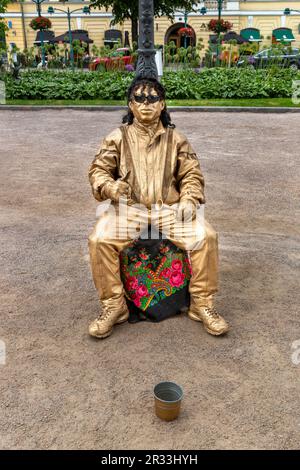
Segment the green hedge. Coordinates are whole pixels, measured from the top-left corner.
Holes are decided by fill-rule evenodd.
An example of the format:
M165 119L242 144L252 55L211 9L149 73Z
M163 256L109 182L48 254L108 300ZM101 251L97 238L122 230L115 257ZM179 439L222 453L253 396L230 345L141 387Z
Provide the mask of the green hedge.
M162 81L166 88L168 99L211 99L237 98L292 97L292 81L300 78L300 72L284 69L254 70L233 68L229 69L221 68L204 69L199 74L191 71L169 72L164 74ZM20 80L14 80L9 76L5 77L6 85L6 95L8 99L69 99L100 99L121 100L125 98L127 88L134 76L134 73L122 72L111 73L58 71L44 71L26 71L21 74Z
M163 81L166 88L169 99L218 99L277 97L291 97L292 93L292 81L297 78L300 79L300 72L295 72L287 69L254 70L233 68L229 69L219 68L204 69L200 74L192 73L169 73L165 75Z
M127 73L109 73L87 72L55 71L25 71L20 76L20 80L14 80L10 77L6 77L6 99L91 99L95 98L102 99L111 99L120 100L124 99L127 88L132 79L133 74Z

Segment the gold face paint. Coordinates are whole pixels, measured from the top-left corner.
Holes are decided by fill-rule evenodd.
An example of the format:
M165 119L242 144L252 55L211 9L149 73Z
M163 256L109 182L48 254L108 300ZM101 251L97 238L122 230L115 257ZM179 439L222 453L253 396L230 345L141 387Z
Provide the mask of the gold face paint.
M141 86L135 90L132 99L129 103L129 108L133 113L135 118L141 123L145 125L149 125L160 118L161 113L165 106L165 102L162 100L157 101L153 103L148 101L146 98L150 95L153 96L158 96L157 92L153 88L145 87L145 89ZM137 102L134 98L135 95L140 96L144 95L145 97L144 102Z

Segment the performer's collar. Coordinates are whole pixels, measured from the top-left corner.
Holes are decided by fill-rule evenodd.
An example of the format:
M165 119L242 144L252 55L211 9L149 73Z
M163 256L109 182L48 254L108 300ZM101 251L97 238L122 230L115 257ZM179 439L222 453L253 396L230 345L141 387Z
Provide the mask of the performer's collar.
M151 140L155 137L164 133L165 133L165 129L160 119L160 118L148 124L145 124L140 122L135 118L134 117L133 124L134 128L140 133L144 135L148 135L151 139Z

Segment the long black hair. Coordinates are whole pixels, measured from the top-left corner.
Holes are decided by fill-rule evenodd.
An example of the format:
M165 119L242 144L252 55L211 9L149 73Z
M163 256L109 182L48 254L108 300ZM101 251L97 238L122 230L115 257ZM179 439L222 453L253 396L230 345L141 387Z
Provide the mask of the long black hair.
M133 80L128 89L127 94L127 105L133 98L134 92L141 86L143 92L147 87L156 91L161 100L165 100L166 94L164 88L160 82L154 78L140 78L138 77ZM166 104L160 115L160 119L164 127L166 128L168 127L175 128L175 125L171 122L171 118L166 106ZM128 105L128 109L126 115L123 116L122 122L131 125L133 122L134 116Z

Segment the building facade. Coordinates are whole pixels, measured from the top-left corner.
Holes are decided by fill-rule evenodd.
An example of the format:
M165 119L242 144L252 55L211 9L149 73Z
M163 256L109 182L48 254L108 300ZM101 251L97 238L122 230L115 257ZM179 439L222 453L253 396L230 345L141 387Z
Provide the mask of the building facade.
M300 10L300 1L272 0L248 0L230 1L224 0L223 4L222 17L233 24L233 30L239 34L246 29L246 35L252 37L250 27L254 33L259 32L259 38L263 37L263 44L268 45L276 40L277 35L274 31L279 30L279 37L288 32L288 40L296 47L300 47L300 12L292 12L287 16L283 13L285 8ZM71 0L65 3L55 0L46 1L42 2L42 15L50 18L52 23L51 29L55 36L63 35L68 29L68 22L66 14L56 10L51 16L47 11L49 6L56 7L65 10L69 7L71 11L77 9L71 16L71 30L76 31L85 30L95 45L99 47L104 44L105 39L111 40L115 37L119 36L123 44L126 37L131 39L131 24L129 20L121 24L111 25L113 18L112 14L104 9L98 10L92 9L90 14L84 14L82 8L89 5L89 1ZM217 0L209 0L199 2L199 13L188 12L185 18L183 12L177 12L173 23L166 17L155 18L154 26L155 34L155 45L165 45L169 40L174 40L178 45L182 45L182 38L178 32L184 25L193 29L195 42L201 37L206 49L211 33L206 26L212 18L217 18ZM26 47L32 47L37 39L37 32L31 29L30 22L37 14L36 5L30 0L10 2L6 13L1 15L5 20L8 26L8 31L2 40L9 46L15 45L22 50ZM208 12L204 15L200 14L200 10L204 5ZM115 31L114 35L111 30Z

